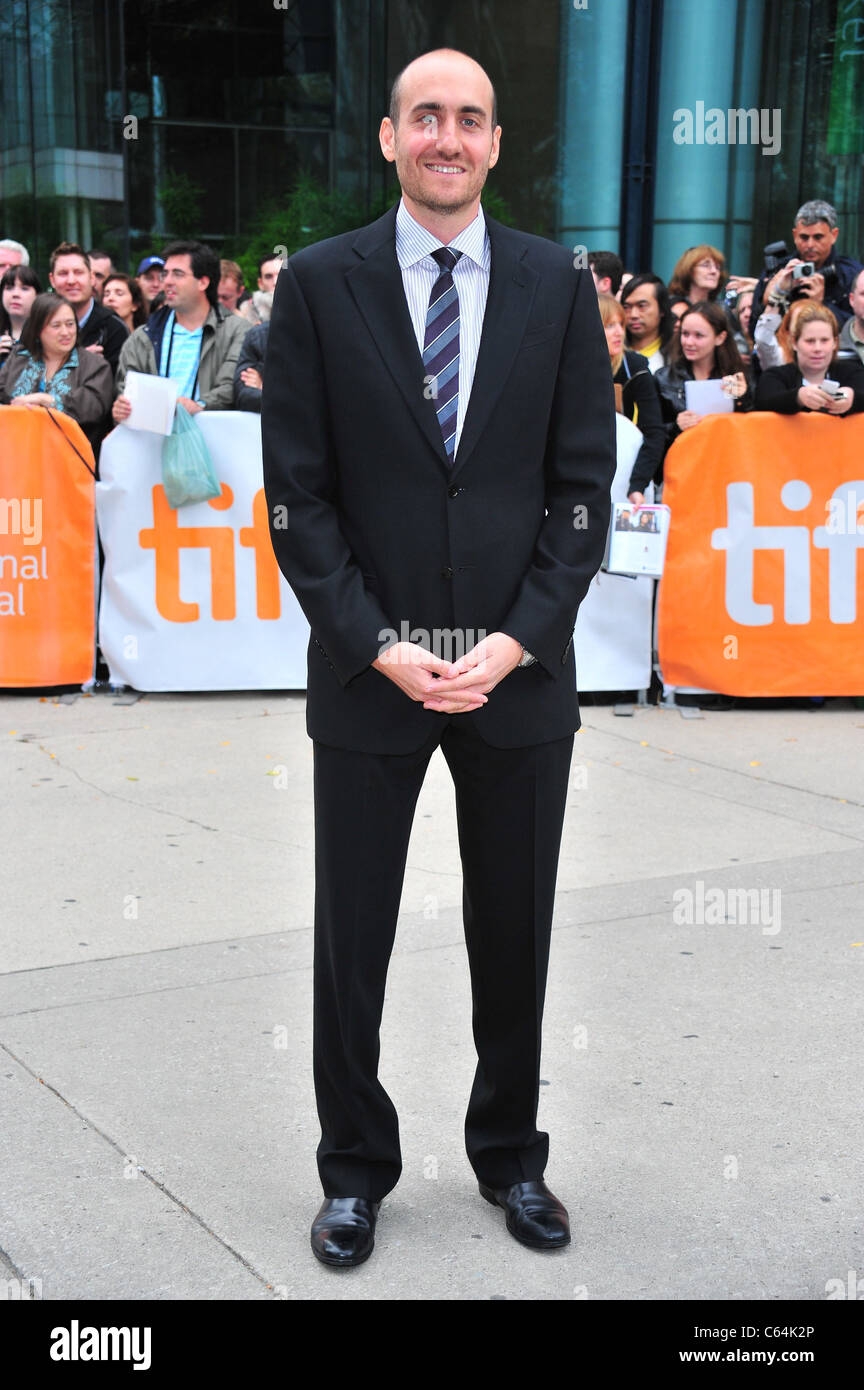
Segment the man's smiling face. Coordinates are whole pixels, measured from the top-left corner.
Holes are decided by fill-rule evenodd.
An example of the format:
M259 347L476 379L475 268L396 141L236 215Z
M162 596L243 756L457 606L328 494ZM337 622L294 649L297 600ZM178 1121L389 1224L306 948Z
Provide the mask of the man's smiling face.
M460 213L478 200L489 170L498 160L501 126L492 127L492 87L482 68L462 54L432 53L417 60L404 71L399 86L399 118L395 128L387 116L383 120L380 133L381 148L387 160L394 162L408 211L426 209L437 214Z

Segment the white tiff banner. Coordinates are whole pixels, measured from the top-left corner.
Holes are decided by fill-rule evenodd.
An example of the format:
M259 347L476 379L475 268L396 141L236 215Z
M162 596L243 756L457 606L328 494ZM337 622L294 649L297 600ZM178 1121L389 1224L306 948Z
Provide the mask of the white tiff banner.
M308 624L275 559L270 538L263 482L260 416L251 412L201 412L194 416L203 433L223 495L171 510L162 492L161 435L117 427L102 445L96 496L97 519L105 556L99 615L99 640L112 680L143 691L305 689Z
M582 691L626 691L647 689L650 685L652 666L652 609L655 580L647 576L632 577L600 571L593 580L579 610L574 635L574 649L578 689ZM624 416L617 414L617 467L611 490L612 502L627 502L629 478L643 441L641 431ZM644 490L646 503L653 500L653 483Z
M99 611L99 642L113 681L144 691L306 689L308 623L277 565L270 538L263 482L260 416L248 412L202 412L194 417L204 435L223 495L172 510L161 492L161 436L120 426L102 444L96 503L99 530L105 557ZM579 689L645 689L650 682L652 581L600 573L594 580L579 612L574 641ZM642 441L641 432L618 415L618 469L612 491L613 500L625 500L630 471Z

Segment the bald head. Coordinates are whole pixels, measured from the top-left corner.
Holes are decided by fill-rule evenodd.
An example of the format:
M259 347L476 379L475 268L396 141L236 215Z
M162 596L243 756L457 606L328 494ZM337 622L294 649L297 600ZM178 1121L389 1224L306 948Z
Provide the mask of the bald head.
M468 55L450 48L441 48L421 55L403 68L397 75L391 87L388 115L395 128L398 124L403 93L406 85L414 86L416 80L422 81L426 77L432 83L445 64L449 73L460 65L475 78L481 74L488 86L488 104L487 113L492 130L497 124L497 99L491 80L483 67Z
M451 49L439 49L417 58L398 75L392 92L395 120L388 115L382 118L378 139L385 159L395 164L404 204L410 215L446 244L476 217L486 176L499 158L501 128L492 122L495 103L493 87L483 68L467 55Z

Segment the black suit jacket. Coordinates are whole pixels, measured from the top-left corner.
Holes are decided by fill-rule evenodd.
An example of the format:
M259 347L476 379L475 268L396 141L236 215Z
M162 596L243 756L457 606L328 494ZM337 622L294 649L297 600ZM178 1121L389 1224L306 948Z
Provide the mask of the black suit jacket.
M332 746L379 753L414 752L446 716L426 710L370 665L387 641L421 631L413 639L449 658L439 634L465 633L465 650L486 633L506 631L537 657L537 665L512 671L492 692L484 709L457 717L471 720L485 741L503 749L560 739L580 727L572 639L575 614L604 553L615 464L614 396L607 348L590 271L575 270L568 249L486 219L492 249L489 291L470 402L451 473L395 257L395 207L371 225L297 252L280 272L270 323L262 404L264 479L275 555L311 625L306 726L311 737Z
M79 346L84 347L98 344L102 346L104 359L109 363L113 377L116 373L121 350L129 335L128 328L118 316L97 301L94 301L93 307L85 325L79 332Z

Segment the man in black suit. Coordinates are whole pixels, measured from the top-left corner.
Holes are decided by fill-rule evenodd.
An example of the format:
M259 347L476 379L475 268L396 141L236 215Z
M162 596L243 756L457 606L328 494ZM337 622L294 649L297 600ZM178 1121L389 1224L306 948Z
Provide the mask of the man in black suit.
M500 152L494 90L484 70L465 54L440 49L415 60L397 78L379 136L384 157L396 165L403 199L376 223L295 253L280 273L271 320L262 413L265 484L274 552L310 623L306 727L313 741L316 845L314 1077L322 1134L316 1157L326 1198L312 1226L312 1248L319 1260L336 1267L358 1264L371 1253L379 1205L402 1172L397 1115L377 1076L380 1020L415 804L432 752L440 746L454 779L464 887L463 906L478 1064L465 1122L466 1150L485 1199L504 1208L510 1234L536 1250L558 1248L570 1239L567 1212L543 1181L549 1137L536 1129L542 1018L556 873L574 732L580 726L571 638L577 610L604 553L615 464L614 399L606 344L590 272L575 269L569 250L483 217L480 191Z
M64 242L53 250L50 261L49 279L53 289L68 299L74 309L79 324L78 345L95 354L102 355L110 365L112 373L116 373L120 352L129 334L127 327L119 317L100 303L95 293L94 278L88 254L77 244Z

